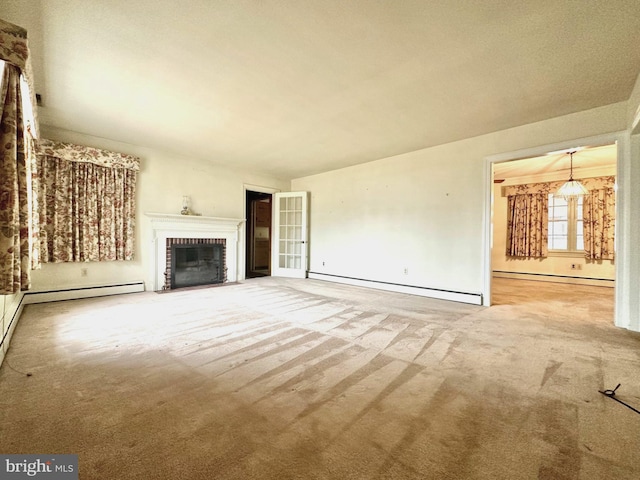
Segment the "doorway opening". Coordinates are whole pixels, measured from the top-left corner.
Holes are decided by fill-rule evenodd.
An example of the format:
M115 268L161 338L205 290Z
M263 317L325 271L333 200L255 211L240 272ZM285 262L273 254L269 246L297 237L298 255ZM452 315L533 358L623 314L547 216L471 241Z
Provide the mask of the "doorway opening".
M272 204L272 194L258 191L246 190L246 246L245 259L246 263L245 268L247 278L252 278L271 275Z
M500 278L500 285L503 289L507 280L510 288L516 288L520 280L529 280L522 283L524 288L531 288L531 281L556 284L608 287L612 293L607 295L613 303L613 294L617 276L615 259L592 260L586 258L583 233L582 201L573 198L565 200L554 195L558 189L570 176L570 161L573 156L573 176L584 183L616 181L618 166L618 145L609 138L609 142L594 142L578 141L573 145L515 153L508 156L489 159L491 189L489 249L487 279L491 305L497 300L492 295L491 282ZM548 214L548 252L536 258L511 257L507 254L508 243L509 192L530 193L526 188L535 189L542 185L550 186L547 195L549 199ZM613 214L616 232L619 231L617 215ZM565 287L558 287L557 292L566 291Z

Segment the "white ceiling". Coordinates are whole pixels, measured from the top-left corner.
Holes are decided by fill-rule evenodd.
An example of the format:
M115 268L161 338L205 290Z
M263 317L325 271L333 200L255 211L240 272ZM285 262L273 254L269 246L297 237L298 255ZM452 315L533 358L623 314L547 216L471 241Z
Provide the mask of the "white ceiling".
M108 0L1 0L0 17L29 29L37 92L44 98L39 117L43 124L270 174L287 179L344 167L628 99L640 68L640 6L637 0L566 1L550 0L523 1L329 0Z
M613 144L601 146L578 146L563 152L551 152L542 156L494 164L494 180L522 179L526 177L557 176L569 177L571 164L571 157L568 151L573 151L573 172L576 179L591 176L591 172L606 171L614 171L617 163L617 146Z

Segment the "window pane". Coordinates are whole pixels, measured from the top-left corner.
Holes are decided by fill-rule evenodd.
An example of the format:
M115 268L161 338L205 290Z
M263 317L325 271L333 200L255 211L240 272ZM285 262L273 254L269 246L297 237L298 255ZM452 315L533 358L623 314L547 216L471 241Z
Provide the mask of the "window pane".
M568 210L566 204L565 206L555 207L550 212L549 216L549 220L566 220L568 217Z
M550 248L556 250L566 250L567 248L567 237L558 236L554 236L549 238L550 242Z
M560 207L565 206L565 208L568 204L567 200L561 197L557 197L553 196L553 203L554 207Z
M582 218L576 222L576 250L584 250L583 224Z
M578 220L582 220L583 218L583 199L581 196L578 201L577 210L576 215L577 213L577 218Z
M555 236L562 236L560 235L566 236L568 231L568 222L566 221L558 221L554 222L549 223L549 233Z

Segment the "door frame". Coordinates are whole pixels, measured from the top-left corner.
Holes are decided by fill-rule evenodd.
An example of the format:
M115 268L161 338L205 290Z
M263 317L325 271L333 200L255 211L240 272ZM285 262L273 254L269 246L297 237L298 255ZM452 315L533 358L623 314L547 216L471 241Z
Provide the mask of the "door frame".
M246 243L246 236L247 222L251 220L245 218L239 233L241 243L239 263L238 280L241 281L246 280L246 255L248 246ZM246 215L247 207L246 201L247 191L253 191L255 192L273 194L281 192L281 189L250 184L243 184L243 219ZM273 217L272 219L272 231L273 229ZM272 240L271 248L273 248L273 242Z
M616 198L616 214L615 233L616 243L614 324L619 327L630 328L629 307L624 297L629 298L629 287L631 276L629 264L630 249L629 251L630 187L629 171L630 159L629 133L625 131L620 131L601 135L581 138L488 156L484 160L484 198L483 231L483 306L491 306L492 278L492 267L491 254L493 242L493 171L494 164L544 155L549 152L567 149L580 145L598 146L616 143L617 149L616 176L617 193Z

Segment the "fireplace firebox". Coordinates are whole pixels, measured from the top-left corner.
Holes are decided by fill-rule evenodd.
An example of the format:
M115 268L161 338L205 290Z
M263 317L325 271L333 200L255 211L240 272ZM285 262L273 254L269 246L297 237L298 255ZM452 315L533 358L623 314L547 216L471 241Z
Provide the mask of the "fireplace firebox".
M190 243L186 244L175 243L171 245L170 289L193 286L222 283L225 281L225 273L224 244L214 243Z

